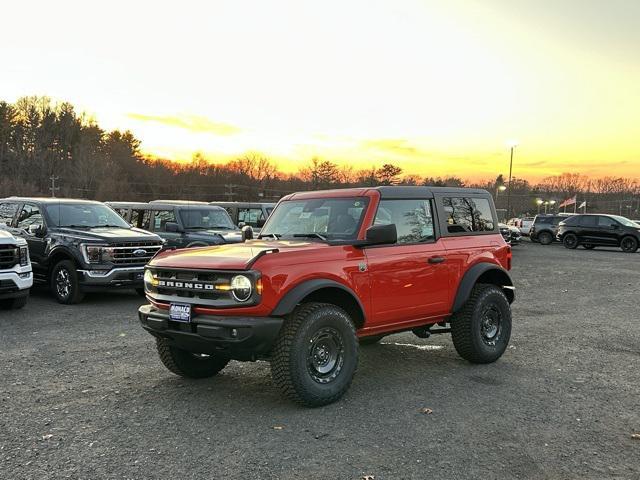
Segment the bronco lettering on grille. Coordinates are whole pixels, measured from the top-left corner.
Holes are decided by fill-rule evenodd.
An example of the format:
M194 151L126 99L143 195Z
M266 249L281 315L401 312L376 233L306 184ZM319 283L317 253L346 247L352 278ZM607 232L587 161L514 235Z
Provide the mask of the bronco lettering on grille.
M186 282L167 280L158 280L158 287L162 287L182 289L208 290L214 290L215 288L213 284L209 284L197 282Z

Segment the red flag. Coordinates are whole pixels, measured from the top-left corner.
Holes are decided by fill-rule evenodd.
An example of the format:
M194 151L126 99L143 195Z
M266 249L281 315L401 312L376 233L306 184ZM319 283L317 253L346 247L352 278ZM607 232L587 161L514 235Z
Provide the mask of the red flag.
M575 204L577 202L577 198L574 194L574 197L570 198L565 200L559 204L559 208Z

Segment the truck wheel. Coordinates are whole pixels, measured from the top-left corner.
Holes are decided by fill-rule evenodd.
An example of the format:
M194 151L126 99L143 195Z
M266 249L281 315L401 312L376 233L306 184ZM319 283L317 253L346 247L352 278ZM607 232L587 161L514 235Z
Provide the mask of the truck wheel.
M271 370L274 382L288 398L304 406L315 407L329 404L337 400L348 390L357 367L358 357L358 342L355 332L355 328L349 316L343 309L331 304L313 302L301 305L287 318L277 339L272 353Z
M27 303L28 297L24 296L19 298L0 300L0 308L8 310L11 309L20 309L24 307Z
M81 302L84 297L84 295L79 284L78 274L75 266L73 262L69 260L62 260L54 266L51 272L50 285L51 290L59 303L69 305Z
M637 251L638 249L638 243L637 239L631 236L624 236L620 242L620 246L623 251L629 253L633 253Z
M361 346L371 345L376 344L383 338L384 338L384 335L376 335L378 336L374 336L362 337L358 339Z
M578 245L578 239L576 235L572 233L569 233L563 236L563 245L568 249L576 249Z
M165 367L173 373L180 376L188 378L208 378L213 376L220 372L229 363L229 359L208 355L194 353L177 348L171 345L169 340L165 338L156 338L156 346L161 361Z
M538 237L540 244L545 245L550 245L553 241L553 236L548 232L541 232Z
M461 310L454 315L450 322L453 343L456 350L461 357L473 363L492 363L502 356L508 344L511 332L511 311L509 303L503 291L496 285L478 284L473 289L470 297Z

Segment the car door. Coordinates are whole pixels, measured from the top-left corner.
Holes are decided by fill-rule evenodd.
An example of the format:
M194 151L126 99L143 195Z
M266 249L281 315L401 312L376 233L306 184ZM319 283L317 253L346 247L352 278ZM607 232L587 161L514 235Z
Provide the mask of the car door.
M597 221L600 241L600 243L608 245L617 245L619 244L622 231L622 225L614 219L610 217L601 215L597 217Z
M576 230L576 233L580 242L585 243L590 243L597 244L601 243L600 237L600 233L598 229L597 220L597 216L593 215L584 215L580 217L579 226Z
M372 325L396 324L446 314L450 277L448 268L444 262L445 252L441 242L436 238L431 203L428 199L381 200L373 224L395 224L398 232L398 243L391 245L372 246L365 249L370 277L371 287L371 297Z
M47 242L45 239L45 231L46 227L44 218L38 206L32 203L25 203L21 205L16 221L16 228L27 241L32 264L34 271L41 272L46 269L46 254Z

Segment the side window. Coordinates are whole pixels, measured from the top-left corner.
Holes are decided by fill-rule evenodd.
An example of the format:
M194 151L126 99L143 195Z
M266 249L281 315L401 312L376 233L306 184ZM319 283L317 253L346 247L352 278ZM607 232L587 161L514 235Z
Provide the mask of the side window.
M147 230L150 230L151 224L151 216L152 210L132 210L131 215L131 223L136 227Z
M596 226L597 217L595 216L582 216L580 222L580 226L583 227L592 227Z
M576 216L572 216L574 217L569 217L568 219L564 220L564 223L569 226L577 226L579 222L580 217Z
M176 222L176 218L175 214L173 210L163 210L161 211L157 211L155 216L154 225L154 231L166 231L166 223L171 222Z
M14 203L2 203L0 206L0 224L4 224L10 226L12 222L14 216L18 208L18 205Z
M430 241L435 239L434 232L433 219L430 202L426 200L415 199L417 200L382 200L379 205L373 225L395 224L397 229L398 237L398 243L412 243Z
M261 208L239 208L238 211L238 223L242 222L253 227L259 227L263 225L265 220L263 212Z
M126 208L118 208L112 207L114 211L124 219L126 220L127 219L128 209Z
M443 198L444 210L447 215L447 228L449 233L465 233L474 232L493 231L495 228L491 207L487 198L447 197Z
M239 223L237 218L235 218L234 213L234 209L231 207L224 207L227 212L231 218L234 223Z
M597 222L599 227L610 228L611 228L620 224L617 221L612 218L604 216L597 216L598 220Z
M30 204L24 204L18 218L17 227L24 230L28 230L29 226L34 225L43 225L44 223L43 218L37 206Z

